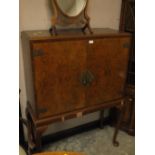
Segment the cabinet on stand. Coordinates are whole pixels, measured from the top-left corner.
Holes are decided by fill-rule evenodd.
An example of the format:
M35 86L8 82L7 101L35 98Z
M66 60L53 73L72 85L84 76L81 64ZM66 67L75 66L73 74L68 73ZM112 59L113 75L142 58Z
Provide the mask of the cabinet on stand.
M61 33L53 37L48 31L26 31L22 32L23 50L26 83L27 99L27 104L26 113L31 133L29 137L36 147L41 147L41 139L42 135L51 123L65 120L76 117L81 117L86 114L107 108L117 107L121 114L114 133L113 144L118 145L116 138L121 121L124 107L125 95L125 89L128 65L131 37L129 33L123 33L109 29L93 29L93 34L85 33L79 30L65 32L61 31Z

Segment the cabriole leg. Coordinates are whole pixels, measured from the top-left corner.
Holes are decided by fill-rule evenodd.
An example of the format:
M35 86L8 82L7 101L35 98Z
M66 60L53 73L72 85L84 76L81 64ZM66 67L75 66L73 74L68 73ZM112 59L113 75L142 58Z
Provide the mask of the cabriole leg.
M36 131L35 134L35 138L36 148L36 152L39 152L37 153L41 152L42 145L41 138L41 134Z
M116 125L113 138L113 145L115 146L119 146L119 142L117 140L116 141L119 130L122 120L124 113L124 99L121 103L121 105L119 109L120 111L119 118Z
M31 153L33 148L35 147L34 140L33 142L34 138L33 131L32 132L33 128L32 125L33 127L32 123L33 125L31 118L31 117L28 111L28 108L26 108L26 115L27 119L26 122L27 126L26 124L27 128L27 135L28 139L27 137L28 143L28 149L27 154L29 155L33 155Z
M45 131L46 130L48 126L43 126L39 127L35 127L35 134L34 132L35 136L35 140L36 148L35 146L36 149L37 154L38 153L42 151L42 136Z

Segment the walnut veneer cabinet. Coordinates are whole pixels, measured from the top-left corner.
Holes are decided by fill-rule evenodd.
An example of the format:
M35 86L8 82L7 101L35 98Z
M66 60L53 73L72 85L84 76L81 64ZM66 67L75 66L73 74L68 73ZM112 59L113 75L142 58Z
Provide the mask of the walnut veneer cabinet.
M109 29L93 29L94 34L84 34L80 31L63 31L56 36L51 36L48 31L28 31L22 32L23 48L23 54L25 71L27 98L27 104L26 113L29 124L29 136L34 145L38 147L41 146L41 137L43 133L52 122L61 121L75 117L81 117L85 114L106 108L116 107L120 109L120 113L123 108L125 95L124 92L128 65L130 42L131 38L128 33L122 33ZM120 116L115 132L114 131L113 144L118 145L116 137L121 120Z

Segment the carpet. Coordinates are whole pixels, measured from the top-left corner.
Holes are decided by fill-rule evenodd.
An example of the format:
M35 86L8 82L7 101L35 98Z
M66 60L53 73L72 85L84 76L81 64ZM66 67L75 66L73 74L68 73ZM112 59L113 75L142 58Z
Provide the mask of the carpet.
M112 143L112 139L114 131L114 128L110 127L111 126L107 126L103 129L99 129L90 130L90 131L79 134L76 135L68 138L63 139L54 143L44 146L43 150L46 151L72 151L83 152L87 155L134 155L135 153L135 138L131 136L130 136L124 132L120 131L117 138L120 143L120 146L118 147L114 147Z

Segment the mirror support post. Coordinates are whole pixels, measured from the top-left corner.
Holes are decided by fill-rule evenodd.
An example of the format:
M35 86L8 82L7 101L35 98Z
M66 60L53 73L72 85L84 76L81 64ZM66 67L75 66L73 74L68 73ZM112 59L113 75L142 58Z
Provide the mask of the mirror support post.
M86 6L84 10L84 16L86 20L86 23L82 29L83 33L84 31L84 34L87 27L89 31L92 35L93 33L93 32L90 26L90 18L87 13L88 4L88 0L87 1Z
M57 35L56 26L54 24L50 29L49 31L51 35Z

